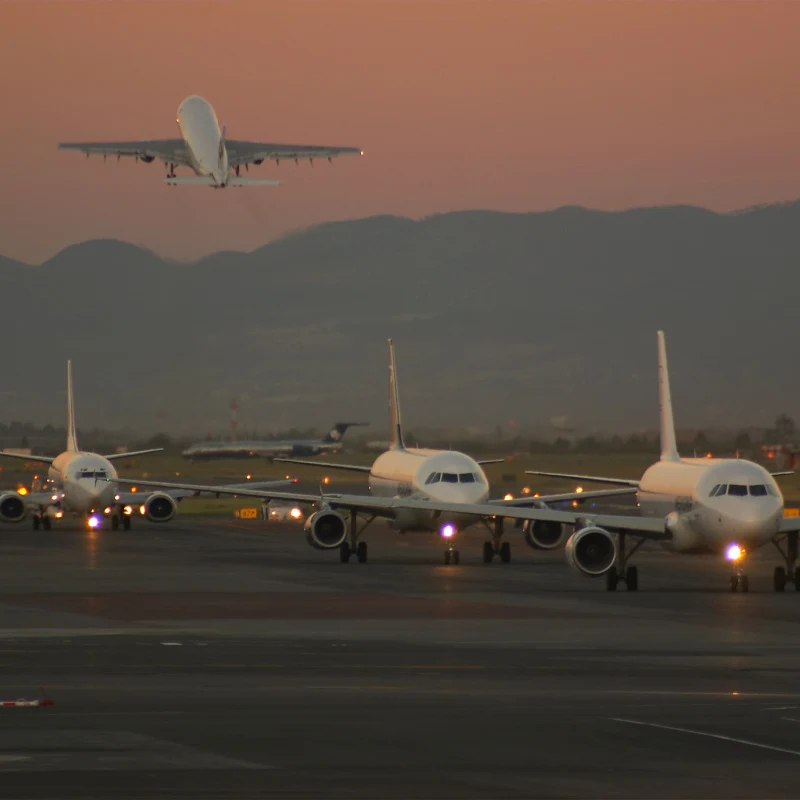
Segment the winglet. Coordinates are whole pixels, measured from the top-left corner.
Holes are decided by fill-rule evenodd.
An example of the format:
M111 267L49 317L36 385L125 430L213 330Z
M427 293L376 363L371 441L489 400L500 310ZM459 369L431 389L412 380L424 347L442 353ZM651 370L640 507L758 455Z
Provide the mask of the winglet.
M66 448L67 452L79 452L77 441L76 430L74 415L74 406L72 376L71 360L68 360L67 365L67 443Z
M680 459L677 449L669 379L665 339L663 331L657 331L658 351L660 426L661 454L661 461L679 461Z
M389 377L389 394L391 429L391 450L405 450L404 440L403 442L402 424L396 370L394 359L393 342L389 338L388 343Z

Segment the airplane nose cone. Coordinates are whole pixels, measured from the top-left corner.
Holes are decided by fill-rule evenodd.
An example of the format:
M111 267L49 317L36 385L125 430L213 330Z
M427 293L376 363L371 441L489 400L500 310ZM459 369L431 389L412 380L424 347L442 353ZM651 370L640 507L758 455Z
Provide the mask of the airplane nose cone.
M769 539L777 533L779 521L780 511L769 508L754 508L750 509L744 509L738 514L729 518L726 525L726 531L733 540L744 542L763 542Z

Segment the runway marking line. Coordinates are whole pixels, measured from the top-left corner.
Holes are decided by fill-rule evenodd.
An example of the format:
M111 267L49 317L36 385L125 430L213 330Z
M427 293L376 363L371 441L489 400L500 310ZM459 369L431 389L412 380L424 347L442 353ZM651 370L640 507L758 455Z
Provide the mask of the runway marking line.
M624 718L610 718L616 722L635 725L682 733L735 743L796 756L800 757L800 751L792 750L749 740L724 735L684 728L677 726L673 726Z

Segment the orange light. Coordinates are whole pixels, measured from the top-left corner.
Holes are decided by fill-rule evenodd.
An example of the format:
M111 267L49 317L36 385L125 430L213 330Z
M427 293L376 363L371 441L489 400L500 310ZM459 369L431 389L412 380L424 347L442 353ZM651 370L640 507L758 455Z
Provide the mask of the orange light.
M707 452L705 456L708 459L712 458L712 454L711 452Z
M504 501L510 501L514 499L514 498L513 494L508 493L503 497Z
M123 509L123 513L127 516L129 516L133 513L133 509L131 505L125 505Z
M326 475L323 479L323 484L325 484L326 485L330 483L330 478L327 476Z
M774 457L774 456L773 452L769 452L768 455L768 459L773 459Z
M137 488L138 487L134 486L130 488L132 493L136 493L137 492Z
M251 475L249 474L246 475L246 480L251 480Z
M24 496L28 494L28 490L26 487L22 486L17 489L18 493L22 496Z
M302 515L302 510L296 507L292 508L290 512L290 516L294 519L299 519Z
M571 504L573 508L578 508L578 504L579 505L577 500L573 500Z
M583 493L584 490L582 486L577 486L575 490L576 493L578 494Z
M140 507L139 505L139 511L140 515L144 516L146 512L146 510L145 505L141 505Z
M527 495L528 495L532 492L531 491L529 487L523 487L521 491L522 491L522 494Z
M540 497L540 493L536 492L533 496L534 498L538 498Z
M63 511L60 511L60 510L55 513L55 518L57 519L61 519L63 516Z

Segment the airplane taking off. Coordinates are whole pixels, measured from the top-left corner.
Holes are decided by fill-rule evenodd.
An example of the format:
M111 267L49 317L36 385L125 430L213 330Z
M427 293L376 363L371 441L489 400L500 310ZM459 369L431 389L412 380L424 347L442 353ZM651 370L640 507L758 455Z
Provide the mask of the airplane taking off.
M59 143L59 149L77 150L89 155L116 156L118 160L124 155L148 163L157 159L163 161L168 170L165 182L169 185L204 185L216 188L280 184L276 179L240 177L241 166L248 170L250 164L259 165L266 160L273 160L278 164L281 160L307 158L312 163L314 158L332 158L341 155L363 155L361 148L251 142L226 139L226 129L220 126L212 106L202 97L192 95L183 100L178 109L177 122L182 138L174 139L95 143ZM177 176L174 169L179 166L187 166L195 172L194 176Z
M49 465L45 491L23 494L15 491L0 494L0 522L21 522L30 511L34 530L51 528L53 518L60 519L69 512L84 520L91 529L100 527L104 518L109 518L113 529L129 530L135 510L152 522L166 522L172 519L177 511L177 501L194 492L167 493L163 492L141 493L134 491L120 492L114 483L118 476L111 462L152 453L161 452L163 448L159 448L106 455L83 451L78 447L74 413L71 361L67 361L67 441L66 450L54 458L43 456L0 452L0 456ZM285 486L296 481L282 480L255 484L261 486Z
M389 339L389 389L391 428L391 445L388 451L379 455L371 467L289 459L274 460L368 474L370 495L310 495L295 493L253 491L248 487L239 495L315 504L318 510L307 519L305 526L308 543L318 549L339 550L341 562L348 562L353 554L361 564L367 561L367 544L359 538L376 518L388 519L390 526L401 531L436 531L447 544L444 559L446 564L459 564L459 551L454 547L458 533L478 522L484 522L492 534L492 540L484 543L483 560L490 563L497 554L504 563L510 561L510 542L502 541L504 517L531 519L532 510L522 508L523 504L545 507L547 502L631 494L635 491L629 488L565 494L511 501L489 501L489 484L481 465L504 460L476 461L461 452L407 448L403 436L393 346ZM531 546L546 550L558 546L560 539L551 535L554 529L545 523L525 538ZM141 485L180 490L195 490L193 485L137 481ZM559 522L572 517L547 509L545 513L557 515ZM337 509L349 512L349 522ZM561 537L562 526L556 523L555 530ZM359 527L359 514L364 519Z
M594 576L605 574L607 589L613 592L621 579L630 591L638 588L637 568L626 563L646 539L663 540L679 553L713 552L722 554L736 566L730 585L732 591L750 589L744 565L748 552L771 542L784 558L785 566L775 567L774 591L783 591L788 581L800 592L800 570L797 566L799 518L783 518L783 497L773 477L792 472L770 473L758 464L738 459L681 458L677 452L664 334L660 330L657 335L658 345L661 459L647 469L640 480L632 480L527 470L527 474L601 482L636 488L642 519L631 518L629 525L617 526L615 534L587 519L587 525L573 535L567 543L567 560L583 574ZM645 524L655 520L663 530L650 530ZM626 537L637 539L630 551L626 551ZM786 549L780 546L785 537Z
M183 457L189 460L203 460L229 458L242 458L261 457L274 459L278 456L311 456L327 453L337 452L341 449L343 436L350 427L364 425L368 423L338 422L322 439L310 440L239 441L227 442L202 442L191 445L183 453Z

